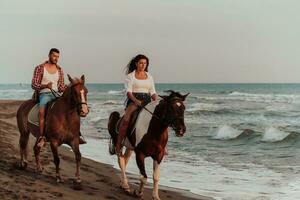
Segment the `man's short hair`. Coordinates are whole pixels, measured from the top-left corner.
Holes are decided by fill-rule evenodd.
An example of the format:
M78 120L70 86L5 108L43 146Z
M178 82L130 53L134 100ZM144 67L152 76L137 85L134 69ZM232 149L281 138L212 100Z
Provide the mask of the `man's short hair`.
M56 48L51 48L49 52L49 55L53 53L54 51L54 53L58 53L59 55L60 51Z

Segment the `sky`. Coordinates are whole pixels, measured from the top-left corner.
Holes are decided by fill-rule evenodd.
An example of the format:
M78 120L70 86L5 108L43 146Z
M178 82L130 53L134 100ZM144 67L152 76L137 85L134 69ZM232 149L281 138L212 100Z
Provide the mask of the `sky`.
M300 83L300 1L284 0L84 0L52 0L48 1L32 0L21 1L15 0L0 0L0 83L30 83L35 66L47 60L49 49L53 47L60 49L61 53L59 63L66 74L78 77L85 73L87 83L122 83L125 75L124 68L132 57L140 53L147 55L150 60L149 70L157 83Z

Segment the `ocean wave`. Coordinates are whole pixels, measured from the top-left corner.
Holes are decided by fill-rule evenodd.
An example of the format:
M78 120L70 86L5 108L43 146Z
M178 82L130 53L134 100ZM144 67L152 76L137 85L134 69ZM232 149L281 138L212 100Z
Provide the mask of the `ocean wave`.
M290 134L290 133L282 131L276 128L272 127L271 127L267 129L264 134L261 140L261 141L268 142L278 142L283 140L289 136Z
M282 112L291 111L295 110L295 106L294 106L290 104L272 104L274 105L270 105L266 107L265 106L265 110L269 112Z
M300 103L300 95L292 94L260 94L250 93L246 93L235 91L229 94L228 93L228 98L236 100L250 101L261 102L270 102L289 103Z
M5 90L0 90L0 93L15 93L19 92L24 93L29 92L33 92L33 90L19 89L3 89Z
M208 102L214 101L225 102L230 100L237 101L257 102L258 103L293 103L300 104L300 95L296 94L275 94L271 93L267 94L251 93L246 93L235 91L233 91L233 92L222 95L215 95L217 96L211 95L206 95L196 96L196 98L200 101L210 101Z
M266 111L264 113L265 116L271 116L288 117L299 117L300 115L300 109L299 105L291 104L272 104L274 105L270 105L265 108Z
M96 116L98 117L94 117L89 120L90 122L95 123L99 122L103 120L105 120L109 118L109 116Z
M204 103L195 103L191 105L190 108L189 108L185 111L189 112L202 111L216 111L221 109L222 107L218 105L214 104Z
M239 136L242 133L239 130L235 129L232 127L228 125L223 125L225 126L220 127L217 132L217 133L213 138L213 139L226 140L233 139Z
M253 135L254 131L250 129L246 129L242 131L239 130L232 127L228 125L223 125L225 126L220 127L217 132L213 139L221 140L225 140L240 139L247 138Z
M119 103L117 101L113 100L110 100L106 101L102 104L105 105L118 105Z
M119 95L123 94L123 91L115 90L110 90L106 93L112 95Z

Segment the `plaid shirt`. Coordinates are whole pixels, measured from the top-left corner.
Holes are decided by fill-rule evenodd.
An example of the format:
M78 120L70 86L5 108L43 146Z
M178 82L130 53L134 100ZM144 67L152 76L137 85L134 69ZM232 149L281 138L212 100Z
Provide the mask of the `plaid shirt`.
M37 90L35 91L40 91L41 89L41 84L44 72L44 65L49 62L47 61L43 63L36 67L35 68L32 80L32 84L31 85L32 89ZM58 92L64 92L65 88L66 88L64 82L64 75L63 71L60 66L56 65L57 68L59 73L59 78L57 83L58 87Z

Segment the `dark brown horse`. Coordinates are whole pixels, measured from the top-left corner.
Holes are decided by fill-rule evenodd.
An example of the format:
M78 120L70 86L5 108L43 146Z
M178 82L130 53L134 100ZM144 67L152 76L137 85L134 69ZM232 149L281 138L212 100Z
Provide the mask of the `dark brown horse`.
M45 120L45 132L47 140L50 144L54 159L54 163L56 167L56 174L57 182L62 182L59 170L59 165L60 161L57 148L63 144L68 144L72 149L76 158L76 164L75 183L80 184L80 168L81 154L79 150L80 119L80 117L85 117L89 111L87 105L87 90L84 84L85 80L84 75L79 79L73 79L68 75L70 85L67 87L62 96L57 99L54 103L48 106L47 113ZM31 108L35 105L35 101L31 99L24 102L19 108L17 112L17 122L20 133L20 137L19 141L21 158L21 167L26 169L27 165L27 146L30 133L37 137L39 136L39 127L28 122L28 115ZM36 160L37 170L42 172L43 168L40 162L40 148L35 142L34 149L33 147Z
M158 184L160 172L159 171L159 166L165 154L165 149L168 139L168 127L170 126L174 129L176 136L181 137L185 134L186 128L184 121L184 115L185 107L183 103L188 94L182 95L177 92L171 91L169 96L160 96L163 100L150 103L142 109L138 116L137 120L133 129L128 131L127 138L124 143L126 150L125 155L118 156L118 160L121 171L121 186L126 192L130 192L127 178L125 173L127 164L133 149L136 155L136 162L140 171L141 176L140 183L140 187L138 192L134 191L134 194L139 197L143 197L144 186L147 180L145 169L144 159L147 157L152 157L153 161L153 183L154 183L152 195L153 199L159 199L158 190ZM108 129L112 139L113 144L116 144L118 128L118 122L120 119L120 114L117 112L112 112L110 116L108 124Z

